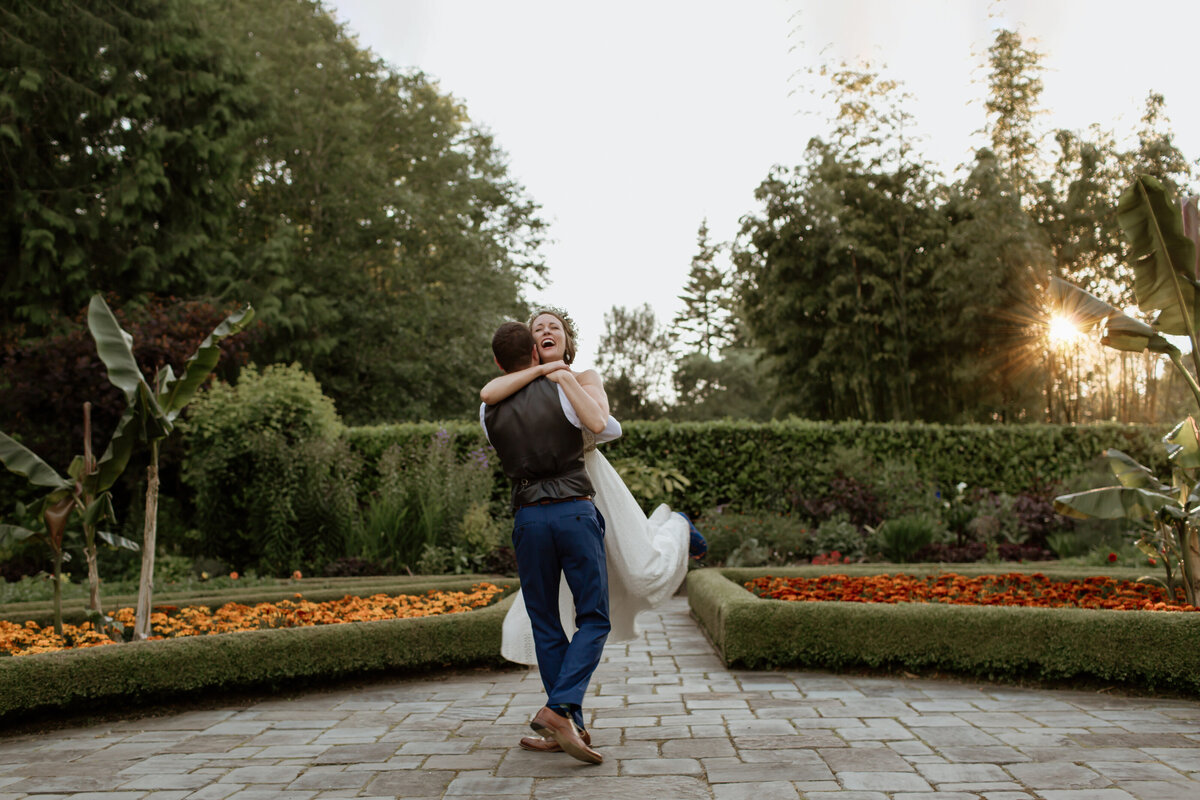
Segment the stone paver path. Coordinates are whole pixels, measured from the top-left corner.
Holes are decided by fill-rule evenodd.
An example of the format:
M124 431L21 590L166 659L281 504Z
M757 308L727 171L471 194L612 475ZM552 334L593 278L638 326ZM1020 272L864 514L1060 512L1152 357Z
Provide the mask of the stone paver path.
M312 800L316 798L554 798L558 800L710 800L886 800L1025 800L1198 800L1200 796L1200 702L1134 698L1092 692L1046 691L953 681L849 677L813 672L751 672L726 670L689 615L685 598L675 597L658 613L643 615L643 640L607 648L589 699L593 742L606 758L601 766L584 765L563 754L530 754L515 745L544 697L535 671L485 671L376 683L366 690L337 690L217 709L0 739L0 800Z

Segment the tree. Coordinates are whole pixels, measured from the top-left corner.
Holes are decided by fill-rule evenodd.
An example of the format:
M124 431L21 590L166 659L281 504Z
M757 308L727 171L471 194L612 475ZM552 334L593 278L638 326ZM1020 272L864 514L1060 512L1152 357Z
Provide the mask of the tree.
M1128 183L1138 175L1149 175L1157 178L1173 197L1187 193L1193 174L1192 165L1177 146L1165 111L1166 103L1164 95L1151 91L1147 97L1140 127L1137 133L1138 146L1129 156L1128 170L1124 183Z
M946 238L946 223L938 207L935 176L904 132L912 124L904 109L905 97L896 83L864 70L842 70L831 75L836 112L829 140L813 139L804 164L789 172L775 168L755 193L764 213L745 217L735 258L742 282L741 298L753 340L763 347L778 387L781 410L819 418L904 419L937 417L929 404L941 395L942 330L936 254Z
M662 415L669 398L672 357L671 352L672 338L668 332L660 328L650 304L644 304L640 308L628 309L622 306L615 306L605 314L605 331L596 353L596 363L603 376L612 414L620 419L649 419Z
M698 352L710 359L733 342L735 333L732 311L731 278L714 263L721 247L709 242L709 231L706 219L700 225L697 236L698 253L693 257L687 282L680 298L686 306L673 319L673 336L678 341L684 341Z
M14 0L0 10L0 186L0 262L6 265L0 285L0 329L26 325L26 335L46 333L56 320L69 320L95 291L110 292L122 302L149 293L184 294L229 271L229 213L242 172L242 149L248 122L258 109L246 86L246 76L219 38L200 22L215 10L210 0L129 0L120 4L64 0Z
M771 418L775 394L774 382L767 370L760 365L761 350L745 347L730 347L722 351L720 360L715 360L702 353L689 353L679 359L674 376L676 400L669 411L669 418L680 421L698 421L729 418L765 421Z
M1019 33L999 28L988 51L988 94L985 105L989 120L985 129L989 137L992 150L1001 164L1019 198L1031 198L1036 185L1039 168L1040 138L1033 123L1042 112L1037 106L1044 85L1040 76L1044 69L1041 65L1042 53L1026 46Z
M523 315L522 287L544 272L538 251L543 225L533 204L508 174L504 156L488 133L472 125L465 108L422 73L398 73L365 50L314 0L225 1L211 24L239 32L238 52L248 64L260 100L267 109L247 147L251 172L237 202L239 268L224 292L250 300L261 313L267 334L253 352L257 362L298 362L315 374L349 423L454 416L470 412L478 386L491 377L490 336L501 320Z
M127 406L94 473L88 472L100 488L107 488L124 469L135 449L145 445L150 451L142 549L142 563L134 633L135 638L144 639L149 637L155 551L159 478L159 445L172 432L180 414L208 379L220 358L220 341L241 332L253 319L254 311L249 305L229 316L214 328L185 363L178 377L170 366L155 372L152 384L147 382L132 352L132 337L121 328L117 319L101 296L95 295L89 306L88 321L110 381L125 395Z
M945 245L938 249L936 285L942 294L941 345L943 411L940 420L1031 421L1042 419L1044 400L1044 327L1039 294L1051 257L1045 237L1033 218L1023 209L1006 170L989 148L978 150L968 175L947 188L942 211L949 225Z

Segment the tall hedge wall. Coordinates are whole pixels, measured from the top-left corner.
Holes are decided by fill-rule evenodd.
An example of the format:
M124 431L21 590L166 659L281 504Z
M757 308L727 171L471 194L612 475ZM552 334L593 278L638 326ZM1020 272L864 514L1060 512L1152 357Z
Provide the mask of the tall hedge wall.
M902 459L913 463L938 484L947 488L960 483L1013 493L1041 484L1067 479L1096 464L1102 451L1113 446L1162 473L1166 464L1159 440L1166 429L1117 424L1078 426L1054 425L950 425L894 423L824 422L792 420L763 423L736 421L698 423L626 422L623 438L602 447L609 458L635 458L651 466L670 466L680 471L692 484L672 500L683 510L699 513L718 504L731 503L738 509L790 511L790 496L818 493L823 464L837 447L859 448L881 461ZM422 442L442 427L453 433L464 452L480 446L484 439L477 423L453 422L364 427L348 430L350 445L372 465L393 442ZM506 483L496 464L497 482ZM374 479L368 468L365 481Z

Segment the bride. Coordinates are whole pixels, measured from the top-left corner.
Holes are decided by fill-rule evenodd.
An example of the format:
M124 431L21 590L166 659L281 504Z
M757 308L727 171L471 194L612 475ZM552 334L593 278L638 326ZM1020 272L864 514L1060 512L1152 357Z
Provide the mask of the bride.
M687 572L690 543L697 556L704 542L685 515L661 505L647 518L617 472L597 449L590 431L584 430L585 444L584 464L595 491L594 502L604 519L609 588L610 643L628 641L637 637L635 618L639 612L656 607L675 593ZM492 379L480 392L481 399L488 405L496 404L539 377L559 369L568 369L576 354L574 326L568 315L558 310L541 309L528 322L537 345L540 364ZM504 620L501 655L509 661L533 666L537 664L530 621L520 592ZM592 369L575 374L581 385L607 415L610 406L599 375ZM559 590L560 616L568 638L575 629L572 596L563 579Z

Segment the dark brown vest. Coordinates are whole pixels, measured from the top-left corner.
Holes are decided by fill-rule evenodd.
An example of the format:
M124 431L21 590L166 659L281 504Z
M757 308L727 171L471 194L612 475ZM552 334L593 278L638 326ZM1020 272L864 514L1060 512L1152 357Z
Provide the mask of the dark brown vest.
M557 385L544 377L540 377L498 404L485 407L484 418L488 437L500 458L505 474L513 481L512 498L513 508L538 501L593 495L594 490L584 467L582 432L568 421L562 410Z

